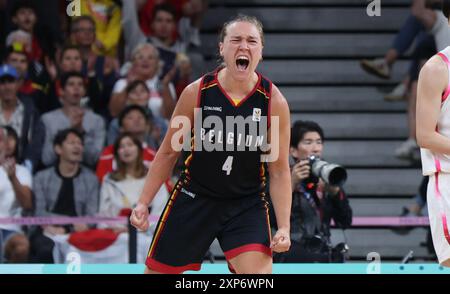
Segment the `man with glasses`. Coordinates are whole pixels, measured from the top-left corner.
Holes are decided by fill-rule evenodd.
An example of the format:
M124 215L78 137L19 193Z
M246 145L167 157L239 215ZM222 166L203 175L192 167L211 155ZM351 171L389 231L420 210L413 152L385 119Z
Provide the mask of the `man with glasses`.
M96 32L96 24L90 15L83 15L72 20L70 38L72 45L76 45L80 49L83 63L82 70L83 75L89 78L96 77L102 90L101 97L102 105L107 106L115 82L118 76L119 67L119 63L117 59L113 57L100 55L95 50L95 44L98 42Z

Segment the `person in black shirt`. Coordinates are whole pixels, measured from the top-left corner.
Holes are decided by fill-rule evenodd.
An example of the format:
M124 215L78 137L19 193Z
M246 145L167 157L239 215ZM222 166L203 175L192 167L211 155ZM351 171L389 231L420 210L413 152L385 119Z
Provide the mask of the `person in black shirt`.
M76 129L66 129L59 132L54 139L54 148L59 160L55 165L37 173L34 179L33 186L35 209L35 216L87 216L96 214L98 210L99 186L97 178L92 171L84 167L80 164L82 159L83 149L83 135ZM52 251L54 244L52 240L43 234L44 232L51 235L64 234L70 233L74 231L78 232L87 230L88 226L84 224L76 224L68 226L52 225L43 226L33 230L30 237L31 245L30 262L53 263Z
M322 128L316 122L306 121L296 121L292 128L290 154L296 163L291 167L292 195L291 228L291 235L292 245L289 253L274 255L274 262L310 263L317 262L330 262L343 261L337 249L333 251L330 239L330 229L331 219L339 227L344 229L350 227L352 220L352 211L347 197L342 187L328 185L312 174L309 158L311 156L321 157L324 145L324 136Z

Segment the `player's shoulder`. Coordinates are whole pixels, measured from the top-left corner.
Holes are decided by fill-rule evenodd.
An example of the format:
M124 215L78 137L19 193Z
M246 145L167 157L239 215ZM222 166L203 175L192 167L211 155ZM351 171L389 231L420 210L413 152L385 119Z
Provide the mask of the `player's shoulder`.
M197 101L200 90L202 78L199 78L185 87L180 96L179 101L184 103L187 102L193 105L197 103Z
M278 87L274 84L272 84L272 85L271 101L272 107L287 107L288 109L288 104L286 99Z
M188 94L197 94L201 86L201 84L203 77L198 79L193 82L192 82L187 86L186 87L183 91L183 93Z
M435 55L429 59L424 65L421 70L420 73L421 76L425 76L436 77L441 76L447 72L448 70L448 66L444 59L440 56L439 55Z

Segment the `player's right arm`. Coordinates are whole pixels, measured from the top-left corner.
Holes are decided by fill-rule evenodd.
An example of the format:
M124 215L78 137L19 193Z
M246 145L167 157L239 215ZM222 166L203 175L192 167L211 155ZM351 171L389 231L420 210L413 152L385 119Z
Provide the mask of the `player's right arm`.
M135 227L140 230L146 230L148 227L148 207L159 190L161 186L171 175L173 168L176 163L180 153L181 152L173 148L175 147L171 144L173 136L182 129L182 125L179 128L171 127L173 119L182 115L190 120L190 126L193 126L194 116L194 109L197 104L197 97L200 84L199 80L186 87L182 93L173 113L167 133L155 157L150 166L140 198L136 206L133 210L130 220ZM191 133L191 127L189 127L187 132Z
M424 65L420 73L419 77L417 93L416 122L416 133L417 141L420 147L428 149L433 152L450 155L450 139L438 133L436 129L440 113L441 105L442 93L444 93L448 83L448 71L446 63L438 56L434 56Z

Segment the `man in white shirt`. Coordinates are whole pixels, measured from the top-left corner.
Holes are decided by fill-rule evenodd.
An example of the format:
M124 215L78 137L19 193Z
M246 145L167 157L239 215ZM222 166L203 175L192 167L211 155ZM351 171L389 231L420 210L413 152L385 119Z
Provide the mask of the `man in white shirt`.
M0 130L0 218L17 217L21 217L23 209L29 210L32 209L32 195L31 191L32 181L32 177L29 171L23 166L16 164L15 155L16 157L14 144L17 144L17 136L8 136L15 131L11 128L7 129L3 127ZM2 251L0 255L0 260L6 257L8 263L24 263L28 261L29 243L27 238L23 233L20 226L12 224L8 225L0 225L0 250Z

